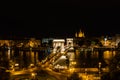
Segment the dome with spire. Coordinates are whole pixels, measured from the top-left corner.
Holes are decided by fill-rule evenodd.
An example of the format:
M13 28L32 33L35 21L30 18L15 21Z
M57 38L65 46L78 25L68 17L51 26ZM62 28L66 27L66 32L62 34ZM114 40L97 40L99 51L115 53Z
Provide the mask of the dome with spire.
M75 37L81 37L79 38L85 37L84 33L80 28L80 31L75 33Z

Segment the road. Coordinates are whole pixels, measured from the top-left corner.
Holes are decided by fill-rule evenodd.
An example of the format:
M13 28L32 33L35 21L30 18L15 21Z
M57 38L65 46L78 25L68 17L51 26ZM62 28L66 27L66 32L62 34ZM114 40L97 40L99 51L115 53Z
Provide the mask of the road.
M67 76L65 76L61 73L55 72L48 68L38 68L34 69L24 70L11 72L11 76L10 80L13 80L17 78L20 79L20 78L25 79L29 78L30 79L37 78L39 80L67 80L66 77Z

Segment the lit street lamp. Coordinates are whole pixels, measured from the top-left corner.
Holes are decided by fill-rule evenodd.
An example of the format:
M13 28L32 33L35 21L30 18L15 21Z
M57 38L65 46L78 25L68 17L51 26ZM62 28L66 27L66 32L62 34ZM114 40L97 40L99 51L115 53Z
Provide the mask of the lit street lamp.
M101 67L102 63L101 62L97 63L99 64L98 69L99 67L99 76L101 73Z
M38 74L36 73L31 73L32 78L35 79L37 77L34 77Z

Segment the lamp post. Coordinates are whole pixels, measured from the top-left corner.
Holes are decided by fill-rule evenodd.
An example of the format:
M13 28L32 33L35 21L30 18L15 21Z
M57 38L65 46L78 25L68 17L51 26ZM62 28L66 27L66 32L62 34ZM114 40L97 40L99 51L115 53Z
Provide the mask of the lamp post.
M101 74L101 67L102 63L100 62L98 63L98 67L99 77Z
M107 38L104 38L105 45L104 43L105 47L107 44Z

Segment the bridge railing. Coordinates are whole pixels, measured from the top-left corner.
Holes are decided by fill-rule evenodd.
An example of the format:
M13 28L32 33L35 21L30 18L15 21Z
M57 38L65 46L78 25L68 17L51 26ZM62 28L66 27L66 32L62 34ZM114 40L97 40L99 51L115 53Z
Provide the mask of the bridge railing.
M62 56L64 55L65 57L67 54L67 53L71 47L67 48L64 52L65 53L61 53L54 57L54 63ZM50 63L52 63L51 61Z
M41 64L44 64L55 56L57 55L57 53L62 49L60 48L58 49L57 49L55 53L51 52L51 54L47 56L44 60L40 61L43 63Z

